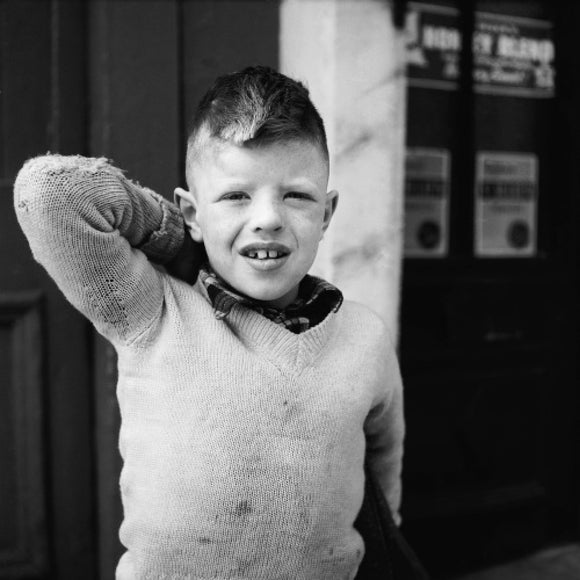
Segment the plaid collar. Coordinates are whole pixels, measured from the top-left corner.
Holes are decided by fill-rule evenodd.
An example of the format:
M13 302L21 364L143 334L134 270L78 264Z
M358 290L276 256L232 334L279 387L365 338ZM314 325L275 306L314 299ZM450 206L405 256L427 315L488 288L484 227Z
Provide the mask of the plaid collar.
M298 298L284 310L264 306L236 292L223 281L207 266L200 269L199 277L208 294L216 319L223 319L227 317L234 305L239 304L246 306L263 315L270 320L285 327L292 332L297 334L305 331L323 321L330 312L337 312L343 301L342 293L336 287L322 279L307 274L300 283Z

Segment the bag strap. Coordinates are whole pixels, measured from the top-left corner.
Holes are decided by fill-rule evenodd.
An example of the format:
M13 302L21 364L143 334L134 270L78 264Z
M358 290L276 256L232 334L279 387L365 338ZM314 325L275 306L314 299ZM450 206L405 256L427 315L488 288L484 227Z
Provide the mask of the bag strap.
M392 568L390 544L390 534L385 532L385 528L380 516L376 498L375 488L367 466L365 466L365 491L362 506L354 525L363 538L365 545L365 555L357 572L356 580L395 580Z
M395 523L388 503L376 478L369 466L365 463L365 496L361 511L355 525L365 540L366 548L366 553L357 575L357 580L429 580L429 575Z

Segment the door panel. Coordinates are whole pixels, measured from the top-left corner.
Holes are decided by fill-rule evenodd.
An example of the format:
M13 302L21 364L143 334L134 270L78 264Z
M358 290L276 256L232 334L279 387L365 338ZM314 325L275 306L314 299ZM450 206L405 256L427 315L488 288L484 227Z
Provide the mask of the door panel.
M407 438L404 477L403 525L408 536L437 578L493 564L563 539L576 539L578 530L577 441L572 436L578 412L570 346L574 341L574 328L568 313L575 307L569 258L573 219L571 191L559 187L558 169L563 150L557 111L562 93L547 97L490 94L475 90L464 76L455 89L409 87L407 147L447 150L451 156L449 250L444 257L405 258L401 321L401 360L406 389ZM482 152L534 155L539 165L537 251L526 257L490 257L477 255L474 193L477 155ZM480 2L437 1L438 6L457 10L465 39L474 20L473 10L553 22L553 15L546 2ZM561 49L555 32L556 52Z
M0 151L0 272L0 330L2 345L2 435L0 475L0 539L0 578L92 578L95 567L94 550L92 477L93 465L92 414L88 325L65 300L44 272L32 259L26 241L17 224L12 204L12 186L17 171L27 158L50 150L64 153L81 152L85 149L84 128L83 3L74 1L58 2L0 1L0 51L2 83L0 94L0 121L2 140Z
M43 379L42 372L45 364L43 342L42 305L39 292L23 292L19 293L0 293L0 366L1 370L0 409L0 472L3 476L0 480L0 523L0 575L10 572L13 577L40 577L48 571L47 521L44 490L45 482L45 471L44 467L45 447L43 442L44 428Z

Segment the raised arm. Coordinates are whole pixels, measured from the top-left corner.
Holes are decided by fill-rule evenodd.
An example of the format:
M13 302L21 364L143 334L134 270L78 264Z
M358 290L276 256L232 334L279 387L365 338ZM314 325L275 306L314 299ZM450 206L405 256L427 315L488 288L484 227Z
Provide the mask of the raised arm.
M370 468L376 476L390 507L396 524L400 525L401 479L404 435L405 429L404 423L402 382L398 363L394 349L388 336L384 340L389 350L385 355L382 376L384 380L384 397L371 411L365 423L365 433L367 441L367 457Z
M136 339L154 323L162 309L163 299L161 275L148 260L161 264L169 262L178 255L184 241L184 225L178 208L152 191L126 179L121 171L102 159L48 155L27 161L17 176L14 188L16 214L35 258L48 272L71 303L91 320L100 332L114 342L130 343Z

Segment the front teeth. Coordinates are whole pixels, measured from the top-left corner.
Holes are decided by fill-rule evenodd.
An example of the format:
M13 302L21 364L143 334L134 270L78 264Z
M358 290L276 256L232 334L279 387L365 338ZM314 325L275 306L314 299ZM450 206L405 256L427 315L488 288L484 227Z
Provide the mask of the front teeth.
M257 259L261 260L271 258L269 259L274 259L280 257L278 251L272 250L260 250L254 251L248 253L249 258Z

